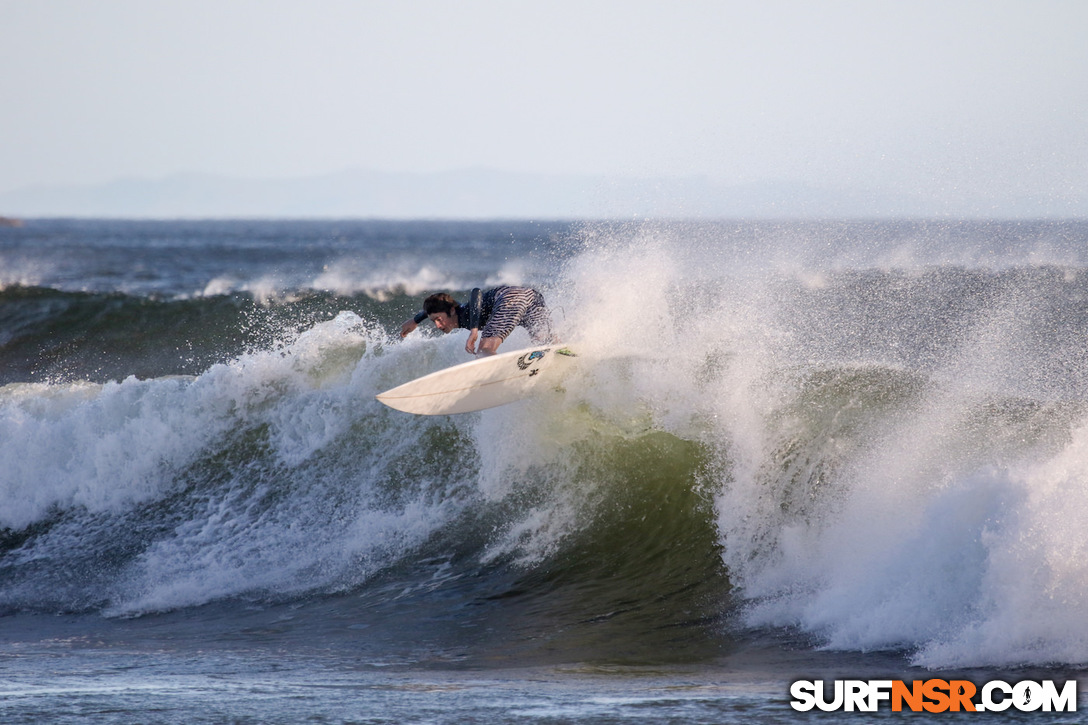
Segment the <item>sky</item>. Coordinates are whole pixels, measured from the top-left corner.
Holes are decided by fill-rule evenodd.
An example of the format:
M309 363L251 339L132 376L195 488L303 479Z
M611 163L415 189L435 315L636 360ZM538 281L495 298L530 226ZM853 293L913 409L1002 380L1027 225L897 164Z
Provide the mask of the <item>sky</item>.
M632 177L697 175L736 184L784 181L835 187L877 187L892 190L1088 198L1088 1L1084 0L659 0L449 0L0 0L0 192L40 185L95 184L128 177L159 178L187 171L255 179L282 179L356 169L415 172L484 168L518 172Z

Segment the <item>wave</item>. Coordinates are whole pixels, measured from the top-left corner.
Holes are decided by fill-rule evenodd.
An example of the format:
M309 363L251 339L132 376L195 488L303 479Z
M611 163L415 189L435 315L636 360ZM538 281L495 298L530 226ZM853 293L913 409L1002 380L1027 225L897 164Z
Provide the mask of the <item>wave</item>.
M464 360L461 338L420 333L399 340L394 327L419 301L412 295L352 298L354 311L334 311L344 298L319 296L268 308L285 317L263 317L268 337L237 350L221 341L205 346L222 357L183 374L14 381L0 389L0 611L93 612L126 617L222 602L313 603L387 616L424 612L454 631L483 608L518 646L586 653L607 646L648 660L698 658L721 649L730 632L771 627L801 633L811 646L850 650L892 650L930 667L1088 662L1087 508L1077 495L1088 473L1088 396L1079 354L1087 274L1077 267L1022 264L994 271L945 266L912 270L781 270L760 274L732 268L698 243L683 254L674 237L646 228L587 245L562 265L554 311L580 361L559 389L522 403L457 418L414 417L383 408L372 396L403 381ZM163 301L21 289L37 315L60 299L99 312L158 304L162 325L192 305L206 315L222 313L222 341L243 328L237 308L264 309L256 299L235 296ZM121 337L124 324L101 327Z
M825 648L844 650L906 650L915 664L936 667L1079 663L1088 658L1088 634L1079 623L1087 612L1088 570L1069 555L1088 543L1082 529L1088 509L1076 503L1088 460L1083 456L1088 405L979 394L896 370L833 370L809 382L800 397L766 424L765 458L756 469L735 474L717 499L729 571L746 596L744 618L750 625L795 627L811 634Z
M409 376L461 360L461 343L453 338L395 341L351 312L309 330L281 350L248 354L195 376L89 384L12 384L0 388L0 435L4 436L0 575L3 611L100 611L111 616L130 616L233 599L278 603L355 592L368 599L407 601L438 588L464 590L453 607L501 601L505 611L521 610L532 619L623 633L641 651L651 646L646 627L670 641L716 617L730 586L719 555L709 495L692 484L706 460L701 445L664 432L606 421L558 393L532 406L509 406L462 422L406 416L377 404L372 394ZM689 646L676 652L681 659L708 642L688 633Z
M132 375L145 379L171 375L198 375L214 364L230 361L247 352L267 350L284 344L319 322L333 318L345 308L392 330L420 307L420 297L397 284L380 290L364 285L354 293L304 289L241 289L200 296L167 299L119 293L72 292L48 288L14 286L0 290L0 382L48 382L121 380Z
M68 292L83 292L174 300L243 293L263 303L273 303L296 294L368 295L380 299L387 295L416 294L435 289L467 289L484 284L509 284L534 278L562 252L571 228L569 224L526 222L394 222L346 220L328 222L65 220L33 220L21 229L7 231L0 241L0 291L10 287L37 287Z

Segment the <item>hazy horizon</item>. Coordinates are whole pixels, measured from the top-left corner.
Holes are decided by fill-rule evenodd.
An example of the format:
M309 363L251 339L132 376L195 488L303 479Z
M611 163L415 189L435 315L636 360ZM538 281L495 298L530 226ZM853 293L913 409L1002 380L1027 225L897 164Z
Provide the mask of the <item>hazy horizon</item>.
M932 214L1088 216L1088 46L1080 38L1088 24L1088 4L1074 0L789 1L680 3L559 0L546 4L472 0L455 4L426 0L392 3L324 0L303 4L281 0L41 1L0 0L0 214L20 212L2 203L29 190L103 187L134 179L152 187L181 174L276 183L363 170L369 173L449 174L472 168L530 176L592 177L623 186L632 179L704 179L715 189L771 187L816 190L809 204L850 204L842 196L873 194L885 210L927 208Z

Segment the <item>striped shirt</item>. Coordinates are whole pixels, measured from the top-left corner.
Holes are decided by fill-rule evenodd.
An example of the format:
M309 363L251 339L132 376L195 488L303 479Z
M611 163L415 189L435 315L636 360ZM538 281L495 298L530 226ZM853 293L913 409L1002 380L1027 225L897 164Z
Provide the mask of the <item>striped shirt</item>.
M553 342L550 313L540 292L529 287L500 286L483 292L477 288L473 290L467 303L458 305L456 311L459 327L468 329L479 328L482 337L497 337L503 341L518 326L525 327L534 343ZM428 316L422 310L414 319L418 323Z
M472 304L479 299L479 324L481 331L481 337L497 337L503 341L518 326L525 327L535 343L551 342L552 335L550 314L541 293L534 289L525 287L501 286L482 293L478 298L474 293L467 307L468 326L470 326L473 313Z

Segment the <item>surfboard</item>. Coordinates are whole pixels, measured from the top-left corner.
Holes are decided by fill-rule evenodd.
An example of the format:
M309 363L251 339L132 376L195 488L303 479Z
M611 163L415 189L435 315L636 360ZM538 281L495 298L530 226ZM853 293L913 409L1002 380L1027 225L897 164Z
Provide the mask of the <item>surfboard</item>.
M376 395L377 400L397 410L422 415L445 415L477 411L510 403L546 389L557 381L576 355L568 348L560 344L519 350L481 358L434 372Z

